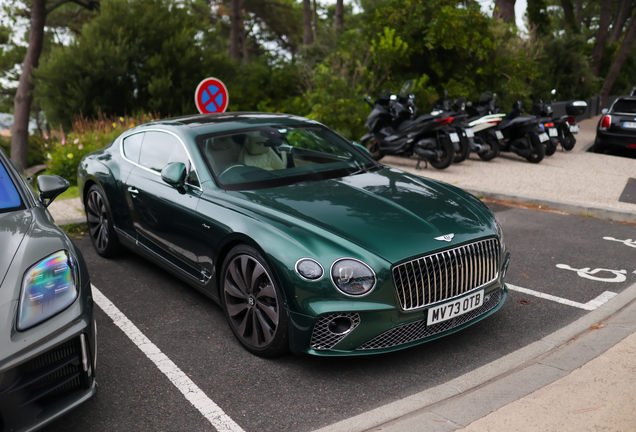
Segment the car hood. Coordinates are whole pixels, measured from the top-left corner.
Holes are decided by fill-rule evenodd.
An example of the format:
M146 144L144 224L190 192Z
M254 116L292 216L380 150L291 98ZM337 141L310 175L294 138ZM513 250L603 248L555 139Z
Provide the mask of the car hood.
M29 230L33 219L30 211L16 211L14 212L0 214L0 245L2 245L2 253L0 253L0 287L2 283L21 243Z
M391 168L385 168L380 170L336 179L302 183L281 187L251 191L229 192L246 200L251 203L308 223L339 236L366 249L392 263L427 253L457 245L496 233L494 218L488 209L472 195L450 185L416 176ZM435 238L448 234L455 235L450 242Z

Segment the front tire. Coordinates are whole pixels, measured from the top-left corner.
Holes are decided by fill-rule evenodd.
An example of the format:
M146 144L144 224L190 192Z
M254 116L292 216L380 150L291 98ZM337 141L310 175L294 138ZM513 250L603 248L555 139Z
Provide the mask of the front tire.
M95 184L90 187L85 199L85 210L90 238L96 251L100 256L108 258L116 255L121 250L121 246L115 231L111 212L102 190Z
M439 141L441 153L437 158L428 159L428 162L435 168L440 170L448 168L452 163L455 155L455 151L453 146L450 140L441 140L441 142Z
M233 248L224 261L221 276L221 299L226 318L234 335L245 349L254 354L263 357L273 357L283 354L289 349L287 316L285 311L283 295L280 288L273 277L273 273L264 259L258 251L252 247L244 244Z
M499 145L496 139L492 139L487 139L486 138L485 143L490 146L490 150L484 152L478 153L478 156L484 161L489 161L493 159L499 155Z

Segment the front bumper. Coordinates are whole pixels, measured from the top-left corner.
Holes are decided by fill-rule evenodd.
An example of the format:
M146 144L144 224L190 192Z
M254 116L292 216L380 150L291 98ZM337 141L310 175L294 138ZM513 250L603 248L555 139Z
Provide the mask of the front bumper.
M438 324L427 326L427 314L430 308L425 308L410 312L404 312L398 309L369 311L348 311L323 315L317 318L290 312L291 324L291 350L298 354L309 354L319 356L344 356L376 354L396 351L434 340L461 330L491 315L502 307L507 297L507 289L503 283L495 282L484 289L484 304L477 309ZM352 329L345 334L335 334L329 331L327 323L340 316L353 322Z
M94 321L80 320L67 328L65 332L54 337L57 341L53 347L37 345L20 354L28 360L8 369L0 371L0 432L23 432L36 430L55 420L91 398L97 392L97 384L95 380L95 346L96 329Z

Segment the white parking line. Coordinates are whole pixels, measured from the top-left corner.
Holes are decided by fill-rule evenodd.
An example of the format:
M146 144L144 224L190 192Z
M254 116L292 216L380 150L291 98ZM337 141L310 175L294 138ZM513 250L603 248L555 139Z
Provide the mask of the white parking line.
M580 303L554 296L509 284L505 285L511 290L516 291L537 297L553 301L563 304L579 308L590 311L596 309L609 300L618 294L608 291L606 291L594 299L585 304Z
M188 376L182 371L164 354L109 300L93 285L91 285L94 299L97 304L113 321L137 346L168 378L177 388L201 413L220 432L244 432L242 428L236 423L200 389L196 386Z

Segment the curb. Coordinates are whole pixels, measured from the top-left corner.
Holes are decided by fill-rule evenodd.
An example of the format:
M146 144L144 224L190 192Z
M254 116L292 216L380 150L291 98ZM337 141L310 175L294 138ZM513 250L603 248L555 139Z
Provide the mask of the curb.
M636 322L629 325L617 315L636 315L636 283L598 308L559 330L529 345L457 378L427 390L317 430L313 432L360 432L372 430L395 431L405 430L448 431L460 429L500 408L556 381L600 355L632 333L636 333ZM591 333L591 327L613 318L615 326L610 329L605 326ZM591 341L581 339L585 334L592 334Z
M56 219L55 224L60 227L65 225L74 224L85 224L86 222L86 218L77 218L75 219L67 219L57 220Z
M476 196L481 196L499 201L510 201L527 204L531 204L555 210L563 211L571 214L588 215L598 218L613 221L632 223L636 223L636 212L632 211L593 206L571 202L553 200L542 198L519 195L514 195L486 190L482 190L468 187L458 186L462 189Z

